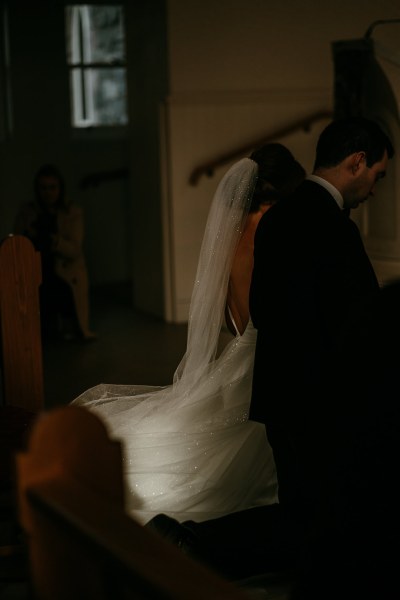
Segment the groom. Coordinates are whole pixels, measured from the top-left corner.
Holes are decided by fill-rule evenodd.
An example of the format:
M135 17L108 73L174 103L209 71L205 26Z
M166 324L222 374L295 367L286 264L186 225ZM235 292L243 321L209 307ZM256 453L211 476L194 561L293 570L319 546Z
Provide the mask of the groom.
M318 141L313 172L287 201L280 202L260 220L255 239L254 266L250 297L250 310L253 323L258 330L250 418L265 424L268 438L273 449L277 469L280 505L302 519L314 516L329 501L338 482L338 443L343 446L349 423L362 409L353 393L349 394L348 384L352 365L343 360L349 333L366 326L370 307L379 292L379 285L356 224L346 215L374 194L393 154L392 144L377 124L364 118L348 118L334 121L324 129Z
M279 490L279 504L251 509L202 523L186 522L179 526L167 517L156 517L149 525L176 543L189 554L205 562L229 578L238 579L265 572L294 568L296 573L306 573L321 543L326 549L337 521L345 520L346 514L337 509L352 503L343 483L357 448L357 433L365 430L362 401L350 367L357 357L350 354L351 347L362 353L364 335L368 338L368 318L379 292L379 286L356 225L348 216L348 212L372 196L394 152L391 142L377 124L365 118L350 118L334 121L325 128L318 141L313 172L291 197L276 203L262 218L256 231L253 278L250 295L251 316L258 333L255 360L250 418L264 423L276 462Z
M280 509L288 523L294 523L306 532L297 566L302 572L311 571L319 552L342 556L353 522L341 530L350 508L355 514L356 488L365 487L365 473L358 469L349 476L349 465L358 463L363 439L379 412L366 405L365 394L360 392L360 380L354 377L355 364L367 365L366 349L373 309L380 294L378 282L356 225L348 216L349 212L374 195L394 153L391 142L376 123L364 118L347 118L334 121L325 128L318 141L313 172L287 201L280 202L260 220L255 239L254 266L250 298L250 309L253 323L258 330L250 418L265 424L268 438L273 450L277 470ZM353 544L354 555L361 549ZM368 372L361 372L361 377L368 378ZM352 491L347 483L352 478ZM339 544L338 529L342 537Z

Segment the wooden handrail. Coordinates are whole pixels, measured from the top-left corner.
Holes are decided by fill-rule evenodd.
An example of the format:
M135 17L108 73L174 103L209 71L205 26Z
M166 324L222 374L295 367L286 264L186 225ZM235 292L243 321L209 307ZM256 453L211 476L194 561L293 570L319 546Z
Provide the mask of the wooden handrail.
M216 168L248 154L255 149L265 144L301 129L305 131L309 131L313 123L322 119L333 118L333 112L328 110L322 110L311 114L307 117L297 120L286 126L278 129L252 142L219 157L209 162L202 164L194 169L191 174L189 180L189 184L195 186L202 175L212 176Z

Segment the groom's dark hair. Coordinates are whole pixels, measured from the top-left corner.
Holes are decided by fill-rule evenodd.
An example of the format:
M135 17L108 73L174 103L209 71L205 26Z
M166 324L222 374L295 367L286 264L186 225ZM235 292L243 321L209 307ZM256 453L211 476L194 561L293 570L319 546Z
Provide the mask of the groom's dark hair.
M347 157L357 152L365 151L367 167L371 167L374 164L382 159L386 150L389 158L392 158L394 154L394 148L388 136L377 122L363 117L349 117L332 121L321 133L317 144L314 171L318 168L327 168L336 166Z

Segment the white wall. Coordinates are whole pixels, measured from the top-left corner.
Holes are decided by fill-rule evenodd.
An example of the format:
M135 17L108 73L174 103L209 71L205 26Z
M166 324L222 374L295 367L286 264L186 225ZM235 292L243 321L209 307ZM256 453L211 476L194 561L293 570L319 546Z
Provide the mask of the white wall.
M374 20L400 17L400 5L393 1L341 0L330 4L314 0L284 0L280 3L257 0L237 0L203 1L168 0L168 20L170 95L163 106L165 136L164 159L166 165L164 187L164 247L166 282L165 316L169 321L186 321L199 250L208 209L216 185L229 164L219 168L211 179L202 178L195 188L188 183L190 172L200 164L263 137L273 131L315 111L333 109L333 63L331 43L338 40L361 38ZM308 170L312 167L313 151L319 131L327 122L320 121L307 133L301 132L278 140L286 143ZM376 36L399 48L400 23L376 29Z

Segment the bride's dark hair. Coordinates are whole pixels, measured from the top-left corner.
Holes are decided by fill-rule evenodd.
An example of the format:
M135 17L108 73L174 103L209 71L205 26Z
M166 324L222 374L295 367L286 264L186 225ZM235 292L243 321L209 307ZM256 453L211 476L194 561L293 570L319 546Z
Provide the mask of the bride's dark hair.
M261 204L266 203L272 203L290 195L303 180L306 176L306 172L302 166L285 146L279 143L268 143L254 151L249 157L258 164L258 176L250 208L250 212L256 212Z

